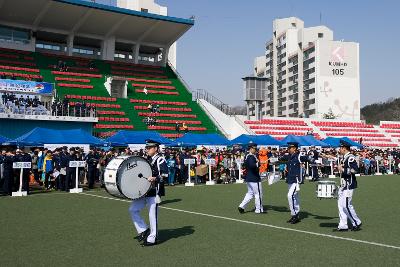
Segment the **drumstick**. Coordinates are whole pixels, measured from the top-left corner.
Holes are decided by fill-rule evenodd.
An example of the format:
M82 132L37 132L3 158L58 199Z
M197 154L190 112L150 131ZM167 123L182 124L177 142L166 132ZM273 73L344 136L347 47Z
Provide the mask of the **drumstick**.
M147 178L142 175L144 174L140 173L138 174L138 178L142 178L147 180Z

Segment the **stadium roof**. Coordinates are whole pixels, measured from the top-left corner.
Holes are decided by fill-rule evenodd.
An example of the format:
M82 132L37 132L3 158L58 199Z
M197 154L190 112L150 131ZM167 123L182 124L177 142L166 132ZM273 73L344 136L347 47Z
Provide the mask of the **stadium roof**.
M195 24L193 20L153 14L84 1L80 0L36 0L32 1L24 0L0 0L0 24L14 26L18 26L35 30L54 32L55 28L60 34L71 34L91 38L101 38L113 36L119 41L125 41L153 45L157 45L161 47L170 45L177 40Z

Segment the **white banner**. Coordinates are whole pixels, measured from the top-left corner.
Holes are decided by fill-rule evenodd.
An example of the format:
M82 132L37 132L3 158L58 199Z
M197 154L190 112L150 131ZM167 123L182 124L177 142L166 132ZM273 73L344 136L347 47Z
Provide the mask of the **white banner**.
M16 169L22 169L20 168L26 169L30 169L31 167L31 162L14 162L13 164L13 168Z
M193 158L189 158L191 159L184 159L184 164L186 165L191 164L191 165L195 164L195 159Z
M210 165L215 166L216 164L216 160L214 159L205 159L205 163L206 165Z
M69 163L69 167L74 168L79 167L77 168L81 167L85 167L86 166L86 162L84 161L70 161Z
M41 94L52 94L53 90L53 85L49 83L44 82L24 81L20 80L0 79L0 91L16 92L20 93Z

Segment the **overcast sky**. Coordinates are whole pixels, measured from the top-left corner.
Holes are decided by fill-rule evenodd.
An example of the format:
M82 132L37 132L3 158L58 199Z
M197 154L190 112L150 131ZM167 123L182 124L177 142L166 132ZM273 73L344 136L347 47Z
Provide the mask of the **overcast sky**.
M278 1L256 0L237 1L219 0L155 0L159 4L167 6L169 15L185 18L195 15L195 26L181 38L178 43L177 60L178 70L193 89L205 89L228 104L237 105L243 105L242 77L252 73L253 61L256 56L264 55L265 42L272 37L272 19L293 16L297 16L305 22L305 27L320 25L320 13L322 18L322 24L327 26L333 30L335 40L355 41L360 43L360 60L361 100L362 106L393 97L400 97L400 89L398 82L400 75L400 56L399 52L400 40L400 1L351 1L347 0L325 1L286 0Z

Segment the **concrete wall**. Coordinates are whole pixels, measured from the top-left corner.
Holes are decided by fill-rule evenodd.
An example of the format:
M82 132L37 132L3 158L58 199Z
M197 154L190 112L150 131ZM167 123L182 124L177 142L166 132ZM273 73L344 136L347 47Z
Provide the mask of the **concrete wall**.
M328 27L322 25L320 26L312 27L308 27L300 30L299 33L299 42L303 42L303 48L307 47L309 42L314 42L319 39L329 40L333 40L333 31L328 28ZM319 32L320 33L324 34L322 38L318 37Z
M140 11L143 9L147 9L149 13L161 15L166 16L168 15L168 9L166 6L162 6L158 4L153 0L118 0L117 2L117 6L119 7L128 9L133 10ZM177 68L177 48L176 43L175 43L170 46L168 53L168 60L176 70Z
M213 105L202 99L199 99L199 100L204 109L205 107L207 114L212 116L210 117L220 125L220 126L227 135L226 137L229 139L233 139L241 135L242 134L249 134L235 119L235 118L236 117L227 115L215 107Z
M254 64L254 76L263 76L265 75L266 65L266 58L265 56L261 56L256 58L255 57Z
M4 48L20 50L35 52L36 39L32 37L30 42L26 44L21 44L12 42L8 42L0 41L0 47Z
M118 0L117 2L117 6L121 8L124 8L132 10L140 11L143 9L147 9L149 13L163 15L167 16L167 7L159 5L154 2L154 0Z
M301 20L301 19L294 17L288 17L290 18L276 19L273 22L273 32L275 32L277 37L281 34L288 30L288 29L295 28L299 29L304 28L304 21ZM295 26L293 25L294 23L295 25Z

